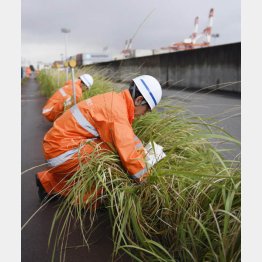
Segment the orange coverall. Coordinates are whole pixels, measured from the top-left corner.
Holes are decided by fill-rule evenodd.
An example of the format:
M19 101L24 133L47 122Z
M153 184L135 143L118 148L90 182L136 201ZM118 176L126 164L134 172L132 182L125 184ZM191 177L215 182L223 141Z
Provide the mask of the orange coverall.
M67 81L64 87L62 87L55 92L47 102L44 107L42 111L42 113L50 122L54 122L59 116L63 114L64 110L64 107L67 106L71 105L73 97L72 81L70 80L68 81ZM76 101L79 102L82 96L82 89L80 86L81 80L77 80L75 83L76 97Z
M26 76L29 77L30 77L31 73L31 71L30 67L26 67Z
M46 171L39 172L38 177L47 193L52 194L57 193L61 195L67 195L68 191L64 191L66 180L70 177L78 170L79 165L78 151L80 147L80 154L90 154L93 150L93 146L89 144L82 144L89 139L93 139L91 143L99 143L103 142L104 148L109 150L108 143L116 150L124 167L135 181L141 181L146 177L148 173L144 159L145 155L142 143L134 133L132 127L132 123L134 119L134 103L128 89L119 93L113 92L98 95L82 101L72 107L56 120L52 128L48 131L44 137L43 146L45 158L51 168Z

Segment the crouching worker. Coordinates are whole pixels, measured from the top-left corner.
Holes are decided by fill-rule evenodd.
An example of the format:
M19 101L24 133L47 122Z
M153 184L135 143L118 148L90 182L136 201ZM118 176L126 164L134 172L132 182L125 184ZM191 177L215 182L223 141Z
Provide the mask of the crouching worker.
M55 92L47 102L44 107L42 111L43 116L45 116L50 122L54 122L57 118L63 114L64 110L72 104L72 99L73 94L72 81L68 80L70 81L67 81L64 87L62 87ZM76 97L76 101L79 102L82 96L82 91L84 91L90 89L93 83L93 79L91 75L87 74L82 74L79 78L74 84L75 85Z
M145 154L143 145L132 129L133 119L151 111L160 101L162 96L162 90L160 84L154 77L147 75L141 75L132 80L129 88L118 93L112 92L97 95L82 101L72 107L54 122L53 127L45 134L43 142L43 146L45 158L50 166L48 170L37 173L37 183L39 187L39 197L42 198L57 194L65 196L69 193L67 188L66 182L80 167L80 162L79 154L83 156L91 154L94 149L93 143L102 144L102 148L109 150L113 150L118 153L122 164L130 176L131 179L137 182L141 182L149 174L145 162ZM88 158L83 157L86 162ZM90 143L84 143L89 140Z

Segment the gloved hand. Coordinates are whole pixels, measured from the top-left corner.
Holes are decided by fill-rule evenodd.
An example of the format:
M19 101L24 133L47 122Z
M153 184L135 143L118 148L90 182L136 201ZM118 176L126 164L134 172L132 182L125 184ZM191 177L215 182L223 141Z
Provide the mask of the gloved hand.
M163 152L163 147L159 145L154 142L150 142L146 145L145 149L146 157L147 166L150 168L158 162L167 155Z

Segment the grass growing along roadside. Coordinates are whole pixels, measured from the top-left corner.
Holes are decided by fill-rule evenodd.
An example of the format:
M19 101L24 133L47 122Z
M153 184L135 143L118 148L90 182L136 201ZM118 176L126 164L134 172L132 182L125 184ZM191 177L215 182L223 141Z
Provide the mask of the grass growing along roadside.
M54 92L58 90L62 85L63 87L66 81L66 77L65 72L59 71L56 69L47 69L41 71L37 78L40 85L40 90L42 95L46 96L48 98L52 96ZM93 76L94 82L91 89L83 93L82 100L92 96L114 90L119 90L116 86L115 87L108 77L101 76L98 71L93 68L89 68L88 72L84 69L75 69L74 80L75 78L75 82L79 76L83 74L88 73ZM70 72L67 80L72 80L72 76Z
M82 165L80 169L72 179L76 182L74 188L58 212L74 214L74 219L79 221L80 225L84 225L85 214L95 220L95 211L89 208L96 197L95 193L85 201L80 201L91 189L96 184L96 191L103 187L107 210L111 215L112 233L114 244L114 256L122 249L138 261L239 261L240 257L240 175L239 168L224 160L220 154L210 144L207 139L201 137L204 131L199 129L196 125L195 120L193 125L190 123L191 119L183 116L182 110L171 109L160 114L156 112L147 115L137 121L134 126L137 135L146 143L152 139L163 146L167 156L156 166L145 184L137 185L132 183L121 166L117 155L111 154L95 155L91 156L92 161ZM79 199L78 205L72 205L75 199ZM81 211L86 206L86 214ZM231 139L225 135L224 140ZM84 239L89 238L83 234Z
M29 79L29 77L25 77L21 79L21 88Z
M110 215L112 227L112 236L114 243L113 259L122 249L136 261L240 261L241 248L240 241L241 224L240 209L241 193L240 180L240 162L236 160L232 161L224 159L220 151L210 143L210 139L214 139L239 144L237 140L225 132L215 133L203 119L192 117L186 113L184 109L171 106L163 102L155 111L135 120L133 127L136 135L146 144L151 140L163 146L166 157L153 168L147 182L140 185L132 183L121 166L118 156L112 152L99 152L99 146L95 149L93 154L88 156L89 162L81 164L81 169L70 179L69 184L73 182L74 186L68 196L58 209L54 218L49 239L55 236L55 243L61 251L61 261L64 257L69 225L78 222L82 231L83 241L88 247L88 238L96 217L96 211L93 207L95 202L102 200ZM97 88L102 91L106 84L103 79ZM91 228L85 228L85 222L88 218L91 222ZM97 199L97 194L102 188L103 192ZM58 230L54 231L57 224Z

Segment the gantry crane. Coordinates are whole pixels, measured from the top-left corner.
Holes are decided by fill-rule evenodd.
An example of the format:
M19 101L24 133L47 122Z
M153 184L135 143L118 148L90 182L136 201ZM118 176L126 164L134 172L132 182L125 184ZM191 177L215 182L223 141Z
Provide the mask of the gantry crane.
M144 24L149 17L151 16L155 9L152 9L149 13L143 20L139 25L136 30L132 37L128 40L125 41L125 46L123 50L120 52L126 57L131 57L132 55L132 44L134 39L138 32Z
M209 18L208 25L199 35L198 33L199 21L199 17L197 16L194 21L194 30L190 37L183 40L185 41L182 42L174 43L167 47L161 48L164 49L168 49L172 51L181 50L194 49L192 48L204 47L209 46L211 42L211 38L212 34L211 35L212 30L214 14L214 10L212 7L209 12ZM201 42L197 43L197 40L201 38L203 38L203 42Z

